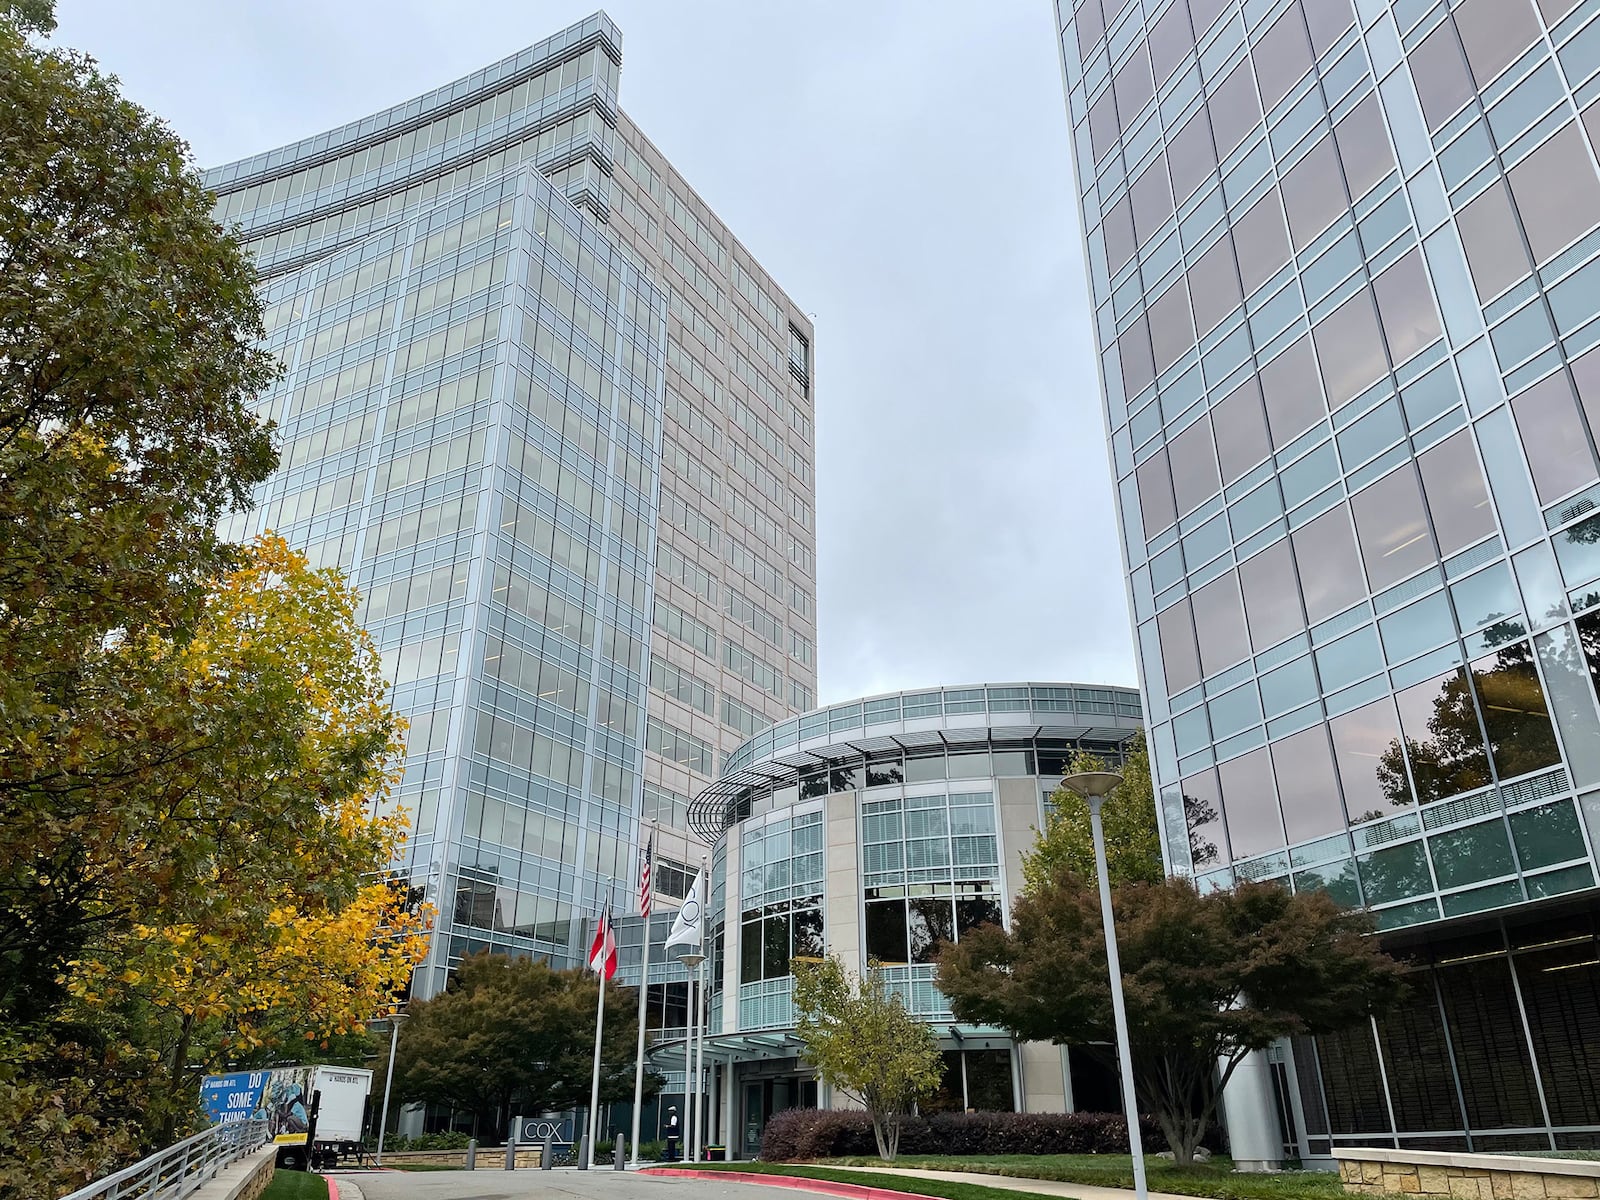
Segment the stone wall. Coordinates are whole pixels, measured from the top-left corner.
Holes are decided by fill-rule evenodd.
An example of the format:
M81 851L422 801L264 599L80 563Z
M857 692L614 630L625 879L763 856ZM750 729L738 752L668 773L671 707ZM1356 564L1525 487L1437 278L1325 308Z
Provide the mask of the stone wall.
M1394 1194L1423 1197L1450 1197L1456 1200L1582 1200L1600 1197L1600 1162L1538 1158L1507 1155L1349 1148L1334 1151L1345 1192L1370 1195Z
M451 1166L461 1168L465 1167L466 1149L426 1151L384 1151L384 1165L417 1164ZM505 1165L505 1151L503 1147L478 1147L475 1160L477 1169L490 1169L503 1170ZM515 1153L515 1165L518 1169L539 1167L542 1155L542 1145L519 1147Z

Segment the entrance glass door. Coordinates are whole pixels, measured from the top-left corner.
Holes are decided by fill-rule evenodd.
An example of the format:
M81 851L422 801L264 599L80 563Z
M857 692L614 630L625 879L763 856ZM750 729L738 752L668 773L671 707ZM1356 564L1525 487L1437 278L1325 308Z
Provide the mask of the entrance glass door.
M764 1124L764 1088L762 1082L746 1083L744 1090L743 1119L743 1157L750 1158L759 1153L762 1132Z

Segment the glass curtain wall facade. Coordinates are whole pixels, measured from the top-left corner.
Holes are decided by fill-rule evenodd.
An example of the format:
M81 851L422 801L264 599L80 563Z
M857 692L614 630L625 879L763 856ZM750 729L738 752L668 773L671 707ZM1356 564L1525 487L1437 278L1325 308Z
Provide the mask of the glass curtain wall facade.
M1003 922L1021 883L1021 861L1045 821L1046 805L1073 755L1084 750L1116 764L1141 723L1137 694L1127 688L1022 683L904 692L838 704L778 724L730 754L721 779L695 797L690 819L714 848L710 921L712 992L707 1055L714 1128L742 1154L756 1154L765 1120L789 1104L834 1106L794 1051L793 960L835 954L856 973L875 961L910 1012L934 1026L945 1053L940 1089L921 1111L1008 1110L1069 1111L1104 1101L1111 1073L1091 1060L1044 1044L1017 1044L1001 1030L957 1023L935 982L937 949L980 925ZM670 1071L682 1061L668 1028L656 1064Z
M1600 750L1594 681L1600 662L1600 519L1591 515L1600 490L1600 324L1599 25L1594 0L1057 0L1056 8L1111 453L1168 865L1210 886L1266 877L1373 908L1381 930L1418 960L1417 987L1408 1011L1328 1047L1299 1046L1292 1062L1306 1103L1285 1142L1326 1154L1330 1139L1424 1145L1589 1145L1600 1125L1595 1099L1553 1101L1552 1085L1600 1036L1598 956L1587 950L1537 976L1548 1003L1534 1003L1510 949L1542 942L1543 912L1586 909L1593 892ZM1526 1081L1517 1101L1489 1096L1510 1075ZM1463 960L1447 938L1487 938Z
M524 51L401 106L207 173L221 221L237 225L262 270L270 341L288 372L260 404L281 428L281 469L225 532L240 537L270 527L353 581L411 727L401 800L415 816L405 863L441 909L435 949L416 986L429 995L459 955L486 948L576 963L586 947L587 919L610 901L620 913L632 907L642 820L656 822L659 899L680 898L706 850L687 825L688 797L715 778L720 757L759 728L814 702L815 646L810 323L618 108L621 32L600 13Z

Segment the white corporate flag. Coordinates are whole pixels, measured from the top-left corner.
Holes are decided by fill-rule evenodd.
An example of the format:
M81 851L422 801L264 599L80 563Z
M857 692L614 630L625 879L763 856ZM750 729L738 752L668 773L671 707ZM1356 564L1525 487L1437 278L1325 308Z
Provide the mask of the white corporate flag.
M698 946L702 943L706 880L704 866L696 875L679 911L664 945L664 949L679 944L690 944Z

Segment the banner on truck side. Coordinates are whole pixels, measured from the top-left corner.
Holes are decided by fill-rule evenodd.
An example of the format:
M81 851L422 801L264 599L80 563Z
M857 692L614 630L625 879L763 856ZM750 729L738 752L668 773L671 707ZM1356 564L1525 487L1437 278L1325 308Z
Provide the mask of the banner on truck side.
M214 1123L225 1123L255 1117L266 1118L270 1139L280 1145L305 1144L309 1127L309 1111L315 1066L305 1066L208 1076L201 1083L201 1101Z

